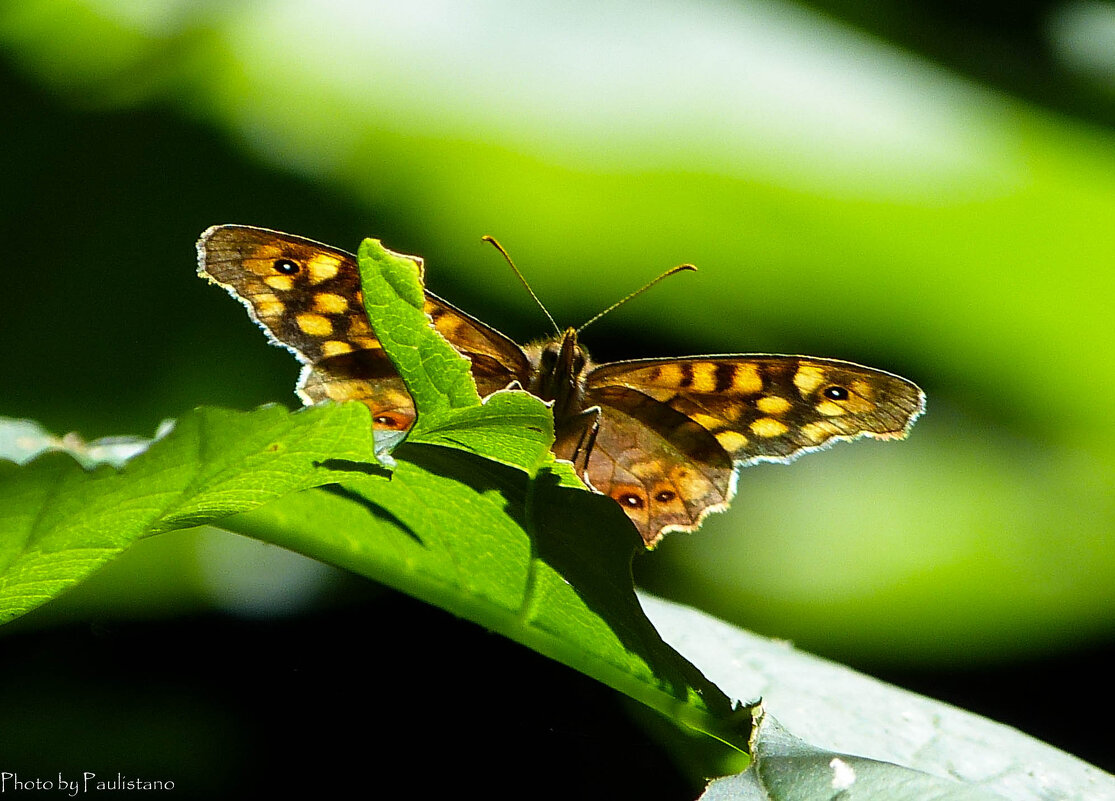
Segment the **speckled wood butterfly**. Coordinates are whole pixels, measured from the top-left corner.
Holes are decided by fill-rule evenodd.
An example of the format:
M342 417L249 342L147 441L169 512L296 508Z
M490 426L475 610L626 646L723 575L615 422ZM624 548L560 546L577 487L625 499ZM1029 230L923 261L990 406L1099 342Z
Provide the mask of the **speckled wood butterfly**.
M516 383L553 405L556 430L555 455L571 461L590 487L617 500L651 547L669 530L693 531L709 512L724 509L733 496L739 467L761 461L788 461L803 453L856 437L901 438L924 409L924 395L914 383L885 372L838 360L786 355L724 355L663 359L644 359L596 365L587 357L574 329L524 347L429 292L424 305L434 327L468 359L482 397ZM407 430L415 418L413 403L369 325L362 302L357 265L354 255L304 238L249 226L225 225L210 227L198 242L199 274L222 286L241 301L274 343L288 348L304 365L296 392L305 403L358 400L370 407L376 429Z

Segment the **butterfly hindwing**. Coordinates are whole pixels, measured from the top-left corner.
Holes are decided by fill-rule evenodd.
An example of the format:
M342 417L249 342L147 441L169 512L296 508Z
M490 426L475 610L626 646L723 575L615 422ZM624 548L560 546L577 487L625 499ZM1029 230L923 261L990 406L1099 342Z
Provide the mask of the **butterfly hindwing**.
M601 407L601 423L585 475L595 489L616 499L626 510L650 545L669 530L693 530L708 512L723 509L732 498L738 467L760 461L785 461L838 440L869 436L881 438L902 437L924 406L923 394L914 384L888 373L846 362L794 356L760 355L644 360L606 364L592 370L586 378L585 404Z
M724 508L730 499L734 473L733 461L713 434L685 414L634 389L618 386L601 387L587 396L600 408L598 426L583 476L595 490L611 497L624 509L648 545L656 543L667 530L694 530L707 512ZM554 452L560 457L574 459L575 438L561 429Z

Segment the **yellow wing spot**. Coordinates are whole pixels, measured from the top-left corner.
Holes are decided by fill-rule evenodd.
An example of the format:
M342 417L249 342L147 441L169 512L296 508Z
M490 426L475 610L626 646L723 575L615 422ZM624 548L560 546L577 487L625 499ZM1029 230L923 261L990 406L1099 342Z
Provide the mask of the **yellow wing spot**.
M455 337L456 332L462 328L464 324L463 321L456 317L447 315L443 315L434 323L434 327L443 337L452 341Z
M707 492L709 483L708 479L698 470L693 470L683 465L677 465L669 471L669 480L680 493L683 498L699 498Z
M659 370L658 377L654 380L653 385L662 387L675 388L679 386L683 378L683 371L679 364L664 364L652 369Z
M669 386L656 386L648 385L644 387L640 387L640 391L660 402L668 404L678 396L674 389Z
M846 413L845 407L835 402L826 400L819 403L814 407L818 413L827 416L839 416Z
M341 260L328 254L317 253L307 261L306 267L310 282L315 285L332 278L338 274L341 264Z
M368 381L356 380L332 379L310 394L315 395L321 395L321 397L314 397L314 403L326 399L341 402L352 400L362 400L369 396Z
M727 430L717 433L715 436L720 445L729 453L734 453L746 447L749 441L747 437L741 433L736 431Z
M766 396L759 398L756 402L756 406L760 412L775 416L783 414L790 410L792 406L791 402L787 399L780 396Z
M702 426L707 430L712 431L721 426L724 422L721 417L698 412L689 415L690 419Z
M853 395L845 404L847 411L856 414L863 414L874 410L876 406L872 401L864 399L858 395Z
M366 350L381 349L383 348L377 339L373 337L355 337L351 339L353 346L357 349Z
M769 417L763 417L752 422L750 426L751 431L756 435L763 438L771 438L783 435L789 430L788 426L780 421Z
M713 392L716 387L716 373L717 367L715 363L706 362L693 364L693 380L690 387L693 391L705 393Z
M324 314L340 314L348 310L348 300L339 294L331 293L319 293L314 298L314 306L315 310Z
M728 404L718 411L723 422L729 424L738 422L746 415L749 410L749 406L745 402L737 401Z
M831 421L816 421L802 426L801 430L804 436L811 441L816 443L820 443L825 441L831 437L842 433L841 428Z
M854 379L851 384L851 389L854 393L867 400L873 400L875 397L875 387L868 381L861 379Z
M272 289L285 292L291 290L294 285L293 277L285 275L269 275L263 279L264 283Z
M736 365L732 380L732 385L735 390L746 395L756 394L763 390L763 381L761 373L757 365L746 363Z
M825 379L825 370L815 365L804 365L800 365L793 378L793 383L798 390L802 397L807 397L823 383Z
M283 246L277 242L272 244L261 244L254 251L251 258L245 260L245 264L250 265L253 270L266 272L272 270L271 266L274 260L284 257Z
M333 334L333 323L326 317L318 314L308 313L303 313L296 316L296 320L299 327L306 335L317 337L324 337Z
M328 357L349 353L353 351L353 346L346 342L338 340L331 340L322 344L321 349L323 356Z
M629 471L633 476L642 481L652 481L662 473L663 465L659 460L653 459L649 459L644 461L635 463L629 466Z
M350 335L355 336L367 335L371 333L370 326L365 316L361 315L354 317L351 321L349 329Z
M253 303L257 316L261 318L275 318L281 316L285 311L286 307L284 303L276 299L272 296L272 300L261 301L257 299Z

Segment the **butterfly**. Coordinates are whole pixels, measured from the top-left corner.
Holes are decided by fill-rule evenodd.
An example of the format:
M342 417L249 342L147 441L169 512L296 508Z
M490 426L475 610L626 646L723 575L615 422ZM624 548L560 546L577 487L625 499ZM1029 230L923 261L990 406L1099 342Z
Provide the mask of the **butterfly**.
M571 327L546 340L524 346L427 291L424 306L434 328L471 362L471 370L481 396L518 384L553 406L556 438L552 452L571 462L589 487L616 500L637 528L648 548L656 545L667 531L694 531L708 513L725 509L734 494L740 467L764 461L784 462L837 441L862 437L903 438L925 407L925 394L912 382L886 372L839 360L789 355L722 355L593 363ZM356 258L350 253L301 237L250 226L220 225L206 229L197 244L200 275L223 287L241 302L274 344L287 348L304 364L296 391L306 405L326 401L360 401L369 407L376 430L407 431L416 417L413 401L370 326L364 310Z

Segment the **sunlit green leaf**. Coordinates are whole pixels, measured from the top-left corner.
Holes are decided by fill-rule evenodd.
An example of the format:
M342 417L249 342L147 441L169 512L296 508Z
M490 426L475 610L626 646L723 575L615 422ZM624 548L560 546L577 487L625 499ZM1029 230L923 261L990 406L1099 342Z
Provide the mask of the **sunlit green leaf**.
M119 468L106 464L84 467L64 450L44 453L23 466L0 459L0 623L33 609L81 580L142 536L216 521L302 489L335 482L338 476L328 466L332 461L366 459L373 449L367 408L353 405L311 408L293 414L275 405L247 413L202 408L178 420L173 431ZM27 439L30 431L25 421L9 421L0 426L8 439Z

